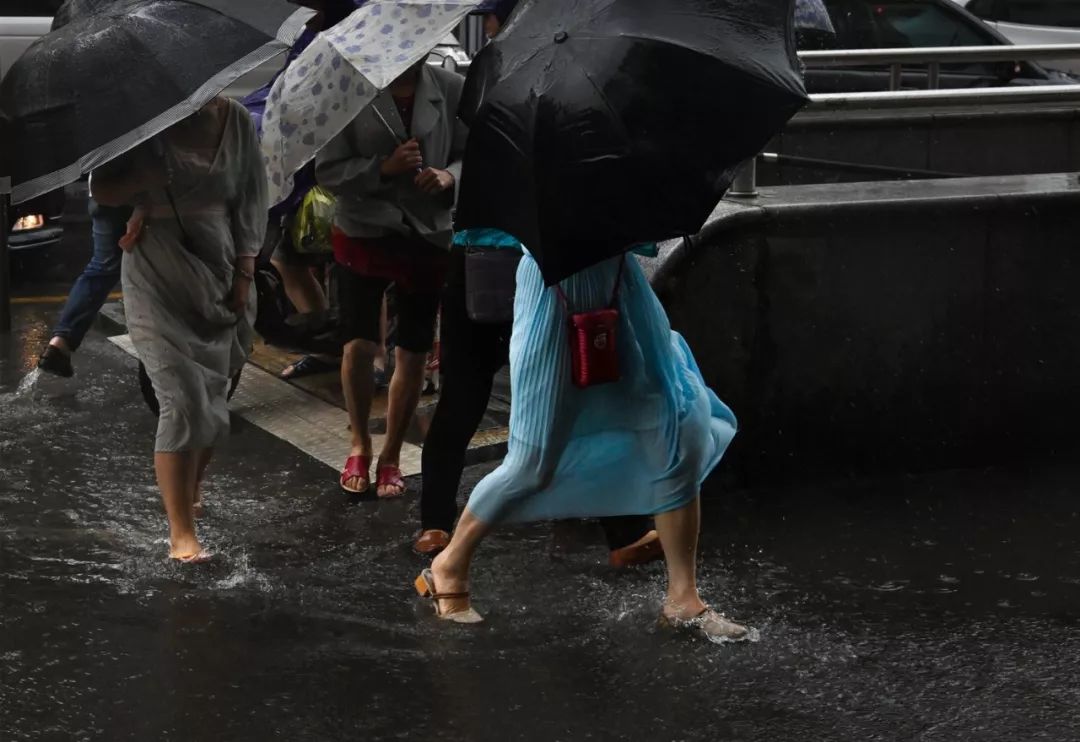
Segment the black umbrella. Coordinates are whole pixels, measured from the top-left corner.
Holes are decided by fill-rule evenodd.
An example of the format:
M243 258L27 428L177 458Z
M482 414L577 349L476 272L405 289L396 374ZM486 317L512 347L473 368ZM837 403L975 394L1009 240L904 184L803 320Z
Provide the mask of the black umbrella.
M549 284L638 244L697 233L727 189L739 164L757 154L807 100L794 53L792 0L523 0L503 31L472 63L461 113L471 127L458 210L458 228L497 227L519 238L537 259Z
M118 1L116 0L66 0L54 14L51 30L56 30L66 25L75 19L95 13Z
M239 76L288 49L314 11L279 0L120 0L101 2L80 1L67 10L69 21L33 44L8 72L0 86L0 113L6 133L0 173L12 176L13 200L17 203L54 190L127 151L198 110Z

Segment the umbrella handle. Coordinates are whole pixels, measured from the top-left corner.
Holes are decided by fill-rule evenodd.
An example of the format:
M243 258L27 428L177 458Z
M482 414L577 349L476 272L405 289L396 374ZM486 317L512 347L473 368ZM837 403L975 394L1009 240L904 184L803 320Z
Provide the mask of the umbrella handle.
M371 107L381 122L394 139L398 146L400 146L405 143L397 134L393 128L385 118L374 102ZM424 171L422 165L417 168L415 172L419 174Z

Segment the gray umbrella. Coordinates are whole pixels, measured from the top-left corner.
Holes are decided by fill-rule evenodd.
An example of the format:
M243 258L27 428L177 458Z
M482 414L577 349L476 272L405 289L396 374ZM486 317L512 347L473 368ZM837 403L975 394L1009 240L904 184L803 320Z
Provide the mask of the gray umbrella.
M18 203L57 189L129 150L198 110L239 76L288 49L313 13L281 0L75 0L66 5L58 28L33 44L12 67L0 85L0 116L4 131L0 173L12 176L13 202Z

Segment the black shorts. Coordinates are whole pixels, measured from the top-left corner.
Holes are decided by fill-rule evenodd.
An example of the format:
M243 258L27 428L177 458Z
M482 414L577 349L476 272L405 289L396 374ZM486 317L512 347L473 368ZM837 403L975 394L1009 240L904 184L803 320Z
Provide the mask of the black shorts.
M360 339L381 345L381 314L383 299L393 280L385 278L362 276L343 266L336 265L337 298L340 321L339 328L344 342ZM396 346L413 353L427 353L433 348L436 322L441 296L439 290L404 291L401 286L395 286Z

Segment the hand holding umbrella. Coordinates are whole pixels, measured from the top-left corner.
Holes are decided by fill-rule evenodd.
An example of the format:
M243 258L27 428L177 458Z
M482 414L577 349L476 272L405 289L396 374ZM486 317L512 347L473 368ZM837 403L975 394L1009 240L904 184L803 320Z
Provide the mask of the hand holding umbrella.
M411 171L416 173L418 178L422 170L422 157L419 144L416 139L410 139L398 145L391 157L384 160L380 169L383 176L389 178L405 174Z
M454 184L454 177L447 171L423 167L423 157L418 143L414 138L403 142L392 126L378 109L374 108L375 113L388 132L400 143L390 159L384 161L381 172L384 177L394 177L413 170L417 173L413 183L426 194L433 195L451 188Z

